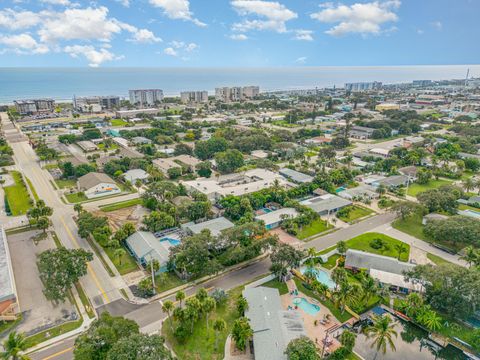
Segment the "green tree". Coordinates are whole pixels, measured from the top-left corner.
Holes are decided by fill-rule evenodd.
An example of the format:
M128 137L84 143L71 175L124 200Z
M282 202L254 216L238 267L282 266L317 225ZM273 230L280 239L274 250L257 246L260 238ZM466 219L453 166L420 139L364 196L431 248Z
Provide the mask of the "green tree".
M420 314L419 313L418 320L419 322L427 327L430 331L434 331L439 330L442 326L442 318L434 311L430 309L427 309Z
M79 203L78 203L74 205L74 211L77 212L77 215L81 215L80 214L83 210L83 206Z
M220 152L215 155L215 159L217 166L218 171L225 174L232 173L237 169L244 165L244 161L243 156L241 152L235 149L229 149L224 152Z
M420 205L413 202L407 201L399 201L395 203L391 206L391 211L396 213L397 215L401 217L402 220L406 220L407 218L415 214L420 215L423 211L422 207Z
M463 252L464 254L459 258L465 261L469 266L470 267L473 265L478 265L480 262L480 250L470 245L465 248L464 248Z
M205 314L207 331L208 331L209 327L209 316L216 306L216 304L215 300L211 297L207 297L202 303L202 312Z
M174 227L175 223L175 219L167 213L162 211L154 211L144 218L143 222L147 226L148 230L152 232L156 232L170 228Z
M88 330L76 338L75 343L74 356L75 360L106 360L110 350L115 347L119 340L127 338L133 335L139 334L139 326L132 320L126 319L122 317L114 317L107 313L102 313L99 318L92 323Z
M133 334L132 336L120 338L109 351L106 360L173 360L174 358L166 347L164 338L158 335Z
M180 308L182 308L182 303L185 299L186 297L185 292L184 292L180 290L176 293L175 298L177 302L178 300Z
M198 164L197 163L196 170L197 172L200 177L210 178L210 177L212 173L211 166L211 162L207 161L205 161Z
M340 267L336 267L332 272L331 276L333 281L335 282L335 291L337 290L338 286L339 286L347 281L347 273L345 269Z
M44 216L41 216L37 221L37 228L41 229L43 232L44 234L49 227L50 225L50 222L48 218Z
M174 306L173 302L169 300L166 300L162 305L162 311L166 313L169 319L169 321L172 333L174 332L173 327L172 317L171 317Z
M121 264L122 266L122 260L123 258L126 254L126 250L120 247L114 250L114 256L117 260L120 266Z
M244 316L246 310L248 310L249 305L247 300L246 299L246 298L241 295L240 295L237 300L237 301L236 305L239 316Z
M25 337L24 333L17 333L15 330L9 333L7 340L6 338L3 343L3 350L0 354L1 359L8 360L30 360L29 356L21 354L23 351L27 350L28 346Z
M218 343L219 333L225 331L226 327L226 322L222 319L216 319L213 325L213 328L215 332L215 349L218 349Z
M190 334L193 334L193 328L195 323L198 319L200 316L202 308L201 305L200 301L195 297L191 297L186 300L185 305L185 315L190 324Z
M347 250L347 246L345 241L342 240L337 243L337 250L340 255L345 256Z
M64 301L67 296L68 292L79 279L87 273L87 263L93 260L93 253L82 249L67 249L61 246L61 248L44 251L39 255L37 265L40 273L40 277L45 287L44 292L47 298L54 301Z
M355 345L356 338L356 334L348 330L344 330L340 337L340 342L344 348L345 347L350 353L353 349Z
M294 268L299 266L301 261L304 256L304 252L296 249L289 245L281 243L274 247L273 251L270 258L272 263L270 270L278 277L282 282L287 273L289 268Z
M236 346L239 350L244 351L246 347L248 340L253 336L253 332L248 321L245 317L241 317L235 321L232 330L232 337L236 344Z
M408 250L408 248L406 244L404 243L398 243L400 244L396 244L395 247L396 250L398 255L397 254L397 258L399 261L402 254L407 252Z
M399 336L394 328L395 324L391 317L388 315L383 316L373 316L373 324L366 327L364 331L368 339L373 339L371 346L376 348L376 351L374 359L376 359L380 350L385 355L389 347L392 351L396 351L396 348L394 344L393 338Z
M290 341L286 348L285 353L287 356L288 360L319 360L320 358L315 344L312 340L305 336L302 336L297 338Z

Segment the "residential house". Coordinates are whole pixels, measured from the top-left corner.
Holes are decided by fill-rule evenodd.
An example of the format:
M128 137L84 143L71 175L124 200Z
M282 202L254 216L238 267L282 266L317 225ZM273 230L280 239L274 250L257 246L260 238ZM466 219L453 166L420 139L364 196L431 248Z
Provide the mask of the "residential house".
M351 201L332 194L326 194L305 200L300 202L300 205L306 206L318 213L320 215L329 215L336 212L341 209L352 204Z
M98 146L91 141L86 140L84 141L78 141L76 144L85 152L90 152L98 150Z
M147 267L152 260L157 260L160 266L160 267L156 274L167 271L167 264L169 260L170 249L173 245L172 242L166 241L162 241L154 236L151 232L137 231L126 239L125 242L127 248L130 253L142 267Z
M123 174L124 179L132 184L135 184L139 179L141 182L145 182L148 179L149 175L147 172L142 169L131 169L133 170L129 170Z
M409 177L405 175L393 175L374 182L373 181L372 186L377 187L381 185L385 186L387 188L391 188L406 187L409 182Z
M350 129L349 136L356 139L358 139L363 140L371 138L375 129L361 126L354 126Z
M288 168L283 168L279 170L279 174L283 176L287 179L292 181L292 182L300 184L309 183L313 181L314 177L311 176Z
M339 192L338 195L339 196L345 199L351 200L352 201L356 199L367 199L371 200L376 199L380 196L379 195L376 191L376 188L370 185L360 185L354 188L344 190Z
M174 168L185 168L191 172L195 171L195 168L201 161L194 157L189 155L180 155L175 157L169 158L161 158L153 160L152 163L161 171L165 174L168 174L168 170Z
M265 360L288 360L285 351L290 341L303 336L307 336L305 331L304 324L301 313L296 311L283 310L280 295L278 289L263 287L257 287L255 288L245 288L242 294L247 301L249 306L245 312L246 319L249 319L250 325L253 331L253 339L254 359Z
M133 137L131 140L131 142L135 145L151 144L153 142L149 139L144 137L138 136L137 137Z
M212 219L204 222L196 223L192 222L181 225L182 229L186 230L190 234L200 234L204 229L208 229L212 236L219 236L223 230L229 229L235 226L232 222L224 217L217 217L219 218Z
M412 182L416 180L417 178L417 174L418 170L416 166L407 166L398 169L398 172L403 175L408 176L409 180Z
M267 230L275 229L281 225L282 221L286 218L293 218L297 216L298 212L293 208L284 208L276 210L267 212L261 215L255 216L255 220L259 221L263 221Z
M107 175L103 173L92 172L83 176L78 179L78 187L79 191L83 191L86 197L90 199L121 193L121 190L113 179L112 179Z

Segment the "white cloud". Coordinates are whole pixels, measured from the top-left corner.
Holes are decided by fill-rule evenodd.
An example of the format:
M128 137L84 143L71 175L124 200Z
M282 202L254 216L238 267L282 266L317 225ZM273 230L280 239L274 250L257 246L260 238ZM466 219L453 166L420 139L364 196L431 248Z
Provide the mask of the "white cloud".
M97 67L104 62L108 61L119 60L123 58L122 56L117 56L111 52L104 48L97 50L93 46L89 45L75 45L71 46L66 46L64 49L65 52L74 58L78 58L81 56L85 57L89 62L89 67Z
M435 22L431 22L430 25L437 30L442 30L443 26L442 22L438 21L433 21Z
M125 7L129 7L130 5L130 1L128 0L115 0Z
M398 20L398 15L394 12L400 7L401 3L399 0L391 0L387 1L376 1L368 3L356 3L349 6L340 4L336 6L330 3L324 4L321 11L311 14L311 18L315 19L321 22L328 23L339 23L326 31L327 35L340 36L352 33L358 33L363 35L372 34L380 34L382 31L382 25L389 22L394 22Z
M48 47L43 44L38 43L31 35L23 33L25 34L20 34L5 36L0 36L0 44L5 46L10 50L15 52L19 54L44 54L49 52Z
M242 16L255 16L259 18L252 20L247 19L239 23L233 24L233 31L246 32L252 30L268 30L283 33L287 31L286 24L288 21L299 17L296 13L290 10L278 2L273 2L261 0L233 0L231 4L237 13Z
M132 38L128 40L128 41L140 43L155 43L160 42L163 40L162 39L155 36L154 33L149 30L145 29L134 29Z
M170 18L175 19L191 21L195 24L202 27L206 26L206 24L197 19L193 17L193 14L190 10L190 4L189 0L149 0L150 4L156 7L163 9L164 14Z
M309 30L297 29L298 30L294 30L294 38L295 40L306 41L312 41L314 40L313 35L313 31Z
M164 49L164 54L171 56L175 56L174 57L178 56L178 55L177 51L173 48L171 47L169 47Z
M194 43L189 43L189 44L185 46L185 51L190 52L191 52L197 49L198 47L198 45Z
M54 5L68 6L72 4L71 3L69 0L41 0L42 4L43 3Z
M6 28L10 30L17 30L30 28L35 26L40 23L40 15L36 13L29 11L16 11L8 8L0 11L0 27Z
M416 33L417 31L417 34L422 35L424 34L424 31L421 29L417 29Z
M300 57L296 59L295 62L295 63L300 64L305 64L307 59L307 57Z
M230 39L238 41L243 41L248 40L248 37L244 34L232 34L230 37Z

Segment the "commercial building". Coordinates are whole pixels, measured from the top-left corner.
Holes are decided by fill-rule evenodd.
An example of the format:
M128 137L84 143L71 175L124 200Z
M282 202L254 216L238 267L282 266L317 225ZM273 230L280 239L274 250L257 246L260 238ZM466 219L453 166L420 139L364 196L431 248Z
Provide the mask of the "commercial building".
M228 102L236 102L248 99L252 99L260 95L260 91L258 86L249 86L245 87L223 87L215 89L215 97L217 101Z
M242 293L249 305L244 314L248 320L253 331L253 338L254 358L264 360L288 360L285 351L289 343L294 339L307 335L304 327L304 323L300 312L294 311L283 310L280 295L278 289L264 287L246 288Z
M17 298L17 295L13 269L10 256L7 238L3 227L0 227L0 321L15 321L20 311Z
M182 103L207 103L208 101L208 92L206 91L188 91L184 92L181 92L180 95Z
M350 83L346 83L344 87L346 91L357 92L374 90L378 90L382 88L382 82L378 82L374 81L375 82L362 82Z
M78 111L85 112L98 112L102 110L110 110L120 106L120 97L116 96L94 96L90 97L73 97L73 104L74 108Z
M294 187L294 185L286 180L280 175L271 171L257 168L249 170L242 174L237 173L221 176L217 178L200 178L190 181L183 181L182 183L189 192L197 191L205 194L210 201L216 201L228 195L241 196L274 186L276 179L282 187Z
M137 89L135 90L129 90L129 95L130 103L139 106L153 106L159 102L162 102L164 98L163 90L157 89Z
M116 194L121 192L121 190L118 186L113 179L111 179L107 174L101 173L92 172L83 176L78 179L78 187L79 191L83 191L85 195L88 199L96 198L104 196Z
M306 206L316 212L320 215L328 215L334 213L343 208L352 204L352 202L348 200L332 194L327 194L319 196L299 202L301 205Z
M349 132L349 136L353 138L362 140L371 138L375 129L373 128L364 127L360 126L353 126Z
M14 101L15 108L20 115L31 115L45 113L50 113L54 111L55 107L55 101L51 99L34 99L30 100L18 100Z

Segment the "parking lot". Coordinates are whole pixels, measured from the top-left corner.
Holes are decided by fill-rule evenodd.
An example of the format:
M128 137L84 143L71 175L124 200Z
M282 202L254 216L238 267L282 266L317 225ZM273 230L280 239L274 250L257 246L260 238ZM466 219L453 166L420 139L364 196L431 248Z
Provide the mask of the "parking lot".
M31 334L52 326L63 322L71 315L75 308L68 300L64 303L56 305L46 299L42 291L43 289L42 283L39 278L39 274L36 262L37 254L49 249L55 247L53 240L49 237L43 240L39 241L36 246L33 240L34 236L41 232L35 231L30 231L7 236L9 245L20 307L22 314L22 321L17 330Z

